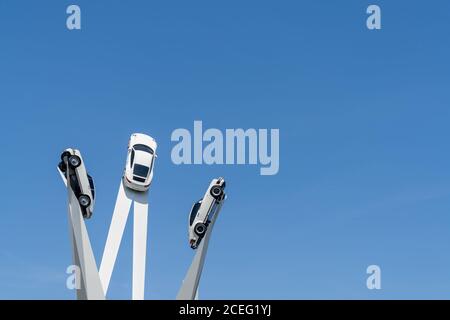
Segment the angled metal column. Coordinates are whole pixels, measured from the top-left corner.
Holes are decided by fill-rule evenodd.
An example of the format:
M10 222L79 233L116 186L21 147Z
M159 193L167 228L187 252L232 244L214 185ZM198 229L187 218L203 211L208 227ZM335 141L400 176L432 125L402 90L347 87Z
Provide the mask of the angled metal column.
M180 289L176 298L178 300L198 300L198 289L201 276L203 269L206 256L211 235L215 222L217 219L221 209L222 203L211 221L206 234L204 238L197 249L194 258L190 267L187 273Z
M133 237L133 267L132 290L132 300L144 300L145 279L146 261L147 237L148 215L148 195L146 191L145 193L135 193L134 210Z
M69 239L71 244L72 252L72 257L73 265L78 266L81 272L80 261L80 258L78 254L74 232L73 227L71 216L70 206L70 202L68 202L68 212L67 219L68 217ZM80 287L76 289L77 300L87 300L86 289L84 285L83 274L80 272L80 273L75 276L79 276L79 279L76 279L77 285L78 283ZM62 172L58 168L58 172L59 172L64 183L67 189L67 183L66 178ZM70 197L70 192L71 191L67 190L68 200Z
M148 192L136 192L125 187L121 179L120 186L104 251L100 268L100 277L104 292L107 293L110 281L126 224L132 204L134 204L133 249L133 264L132 287L132 300L144 300L146 256L147 240L148 208Z
M107 293L111 277L117 256L128 216L132 201L131 195L128 194L128 190L124 186L122 181L121 181L117 198L106 243L101 262L99 274L105 295Z
M86 227L84 221L79 203L71 187L67 182L69 179L70 169L68 165L67 176L64 176L60 170L58 169L68 190L68 207L69 233L71 234L73 255L74 263L80 268L81 284L81 288L77 290L77 299L82 300L104 300L105 298L99 276L97 267Z
M82 273L81 272L76 276L80 276L80 280L76 279L77 284L79 284L79 288L76 288L77 300L87 300L86 290ZM70 239L72 248L73 256L73 264L76 266L80 266L80 260L76 247L76 241L73 234L73 229L71 225L71 222L69 222L70 226L69 227L71 234ZM67 220L70 221L70 218Z

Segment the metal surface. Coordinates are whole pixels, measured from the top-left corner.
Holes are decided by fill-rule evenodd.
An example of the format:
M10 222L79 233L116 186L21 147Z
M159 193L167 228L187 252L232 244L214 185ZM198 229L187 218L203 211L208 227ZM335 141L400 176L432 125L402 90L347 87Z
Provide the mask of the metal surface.
M197 249L194 257L190 267L184 279L181 287L176 298L178 300L198 300L198 289L200 280L204 265L207 252L212 231L221 209L223 202L217 210L216 213L213 217L204 238Z
M145 282L146 252L147 244L148 198L148 192L136 192L125 187L122 181L121 181L109 231L102 259L99 273L104 292L107 293L112 274L131 207L134 203L133 251L132 300L144 300Z
M69 231L72 241L72 245L73 261L74 265L78 266L80 270L80 278L81 288L77 289L77 299L82 300L104 300L105 298L99 276L97 267L82 213L79 203L69 183L67 183L71 168L67 164L67 159L64 160L67 166L67 177L58 169L67 188L68 200L68 209Z

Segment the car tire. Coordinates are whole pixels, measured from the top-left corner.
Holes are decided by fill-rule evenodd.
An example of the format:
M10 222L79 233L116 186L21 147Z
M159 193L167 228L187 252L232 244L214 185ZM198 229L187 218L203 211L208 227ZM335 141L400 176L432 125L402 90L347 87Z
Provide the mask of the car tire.
M71 153L67 151L64 151L61 155L61 161L64 162L64 158L67 157L68 159L71 155Z
M205 224L201 223L197 223L194 228L194 232L199 236L203 236L206 232L207 228Z
M83 194L78 197L78 200L81 207L85 208L89 207L91 203L91 198L87 195Z
M223 193L223 190L221 186L217 185L216 185L211 188L210 193L215 199L220 199Z
M78 167L81 165L81 159L80 157L76 155L71 155L73 156L70 156L68 161L70 166L73 168L77 168Z

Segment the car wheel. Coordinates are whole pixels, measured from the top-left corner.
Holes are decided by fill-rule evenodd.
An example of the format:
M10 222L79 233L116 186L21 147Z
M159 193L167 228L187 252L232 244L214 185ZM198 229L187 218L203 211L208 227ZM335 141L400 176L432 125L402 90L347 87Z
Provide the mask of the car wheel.
M215 198L218 199L222 196L223 190L220 186L213 186L210 191L211 195Z
M84 195L80 195L78 199L79 203L81 207L86 208L90 206L91 202L90 196L82 194Z
M199 223L195 225L194 232L199 236L200 236L204 235L207 229L206 225L202 223Z
M69 163L71 167L76 168L80 166L81 164L81 158L75 155L73 155L69 157Z
M67 151L64 151L61 155L61 161L65 162L64 161L64 158L67 157L68 159L71 155L71 153Z

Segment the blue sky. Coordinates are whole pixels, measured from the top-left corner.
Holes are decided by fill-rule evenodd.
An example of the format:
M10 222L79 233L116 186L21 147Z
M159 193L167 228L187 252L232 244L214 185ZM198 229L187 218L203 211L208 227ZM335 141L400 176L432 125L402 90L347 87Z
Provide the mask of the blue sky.
M0 187L3 214L0 226L0 298L74 299L74 292L65 289L65 269L71 262L65 190L55 169L61 150L72 146L80 149L97 184L97 198L95 215L87 224L96 257L100 262L124 163L129 134L140 131L154 136L159 144L153 185L149 197L150 207L146 299L173 299L193 256L187 242L187 216L193 202L200 198L211 178L223 175L227 180L228 198L215 227L199 292L204 299L384 299L450 298L450 125L449 2L371 1L225 1L132 1L75 1L82 9L82 31L68 31L65 26L67 1L0 1L0 104L3 122L0 127L1 163L4 182ZM280 172L274 176L260 176L258 166L175 166L170 159L172 131L179 128L193 129L193 120L202 120L205 128L280 128ZM131 298L131 222L130 218L111 282L109 297L121 300ZM374 3L382 7L382 31L369 31L365 25L367 5ZM366 289L366 268L373 263L382 269L382 291Z

